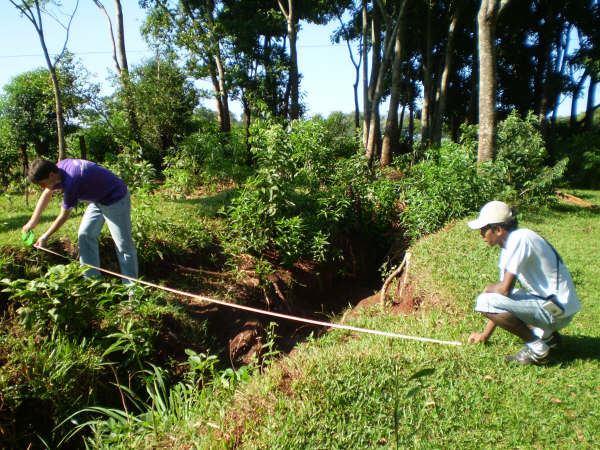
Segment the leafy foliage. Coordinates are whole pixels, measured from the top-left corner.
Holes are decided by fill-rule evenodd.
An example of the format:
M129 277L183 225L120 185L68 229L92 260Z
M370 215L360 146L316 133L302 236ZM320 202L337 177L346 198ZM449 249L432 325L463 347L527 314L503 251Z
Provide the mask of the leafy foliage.
M163 317L168 317L181 323L182 330L188 328L198 342L206 338L201 327L186 322L180 309L166 302L161 296L115 282L82 278L83 269L76 264L54 266L43 276L29 280L3 279L4 292L8 293L9 310L15 309L18 321L3 321L0 342L0 354L7 356L0 370L0 387L3 393L2 416L2 428L7 429L24 426L24 421L31 421L34 428L19 435L4 436L13 448L22 447L20 439L29 440L32 430L54 440L64 431L61 427L53 430L56 420L82 407L98 401L111 403L114 396L106 384L106 377L129 372L129 388L135 390L143 380L135 371L145 368L146 364L156 358ZM28 404L37 406L38 412L18 413Z
M245 178L249 169L247 165L247 154L237 128L228 134L221 133L214 122L207 122L201 121L200 130L187 136L164 160L165 188L173 195L187 195L201 187L209 186L220 181L241 180Z
M162 217L155 212L160 208L160 197L156 198L149 195L138 195L136 207L132 214L132 234L137 243L138 256L141 264L148 267L152 264L165 258L176 260L192 255L197 259L199 254L206 258L211 258L214 238L202 220L194 221L182 214L178 221L168 217Z
M565 127L559 127L551 137L549 144L552 154L553 160L558 160L568 158L568 163L565 174L565 178L575 187L596 189L600 187L600 178L598 175L600 172L600 128L598 128L573 134L570 130Z
M198 103L199 93L180 68L171 59L154 59L136 68L131 72L132 90L144 145L143 158L153 164L156 169L162 169L162 160L172 147L182 140L186 135L193 131L194 126L193 117L193 112ZM123 110L118 110L121 115Z
M343 159L349 149L345 144L332 138L331 131L320 118L306 121L294 121L287 130L282 124L264 122L256 123L252 131L252 150L257 166L257 172L243 186L228 212L232 243L237 250L259 254L269 249L276 251L283 262L289 264L304 256L322 262L335 254L331 241L342 232L358 231L375 233L377 227L372 225L388 220L393 196L387 195L390 189L381 189L385 182L370 183L373 179L365 159L361 155Z
M130 189L139 189L145 191L149 191L154 187L156 176L156 170L152 165L141 157L140 152L127 149L115 155L110 154L106 155L105 166L123 179Z
M513 205L526 207L546 204L553 201L555 187L562 177L568 160L561 160L552 167L544 165L547 155L543 140L532 115L522 120L517 114L512 114L498 125L497 157L495 161L476 166L476 127L464 127L462 145L448 143L439 148L430 149L426 152L424 161L410 168L403 182L403 200L407 203L401 219L412 238L437 230L450 220L460 218L470 211L478 210L483 204L492 199L504 200Z
M402 197L406 203L406 207L403 212L401 218L409 236L415 238L434 231L442 226L449 220L461 217L467 212L478 208L489 199L493 197L493 189L487 178L480 176L477 170L475 154L464 147L456 144L446 144L440 148L430 150L426 153L424 161L412 167L403 181L404 187Z

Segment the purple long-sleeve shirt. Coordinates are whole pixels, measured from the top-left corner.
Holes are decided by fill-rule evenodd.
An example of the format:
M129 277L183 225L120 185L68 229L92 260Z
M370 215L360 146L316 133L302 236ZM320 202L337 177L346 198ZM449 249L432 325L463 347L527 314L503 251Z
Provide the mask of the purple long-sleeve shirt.
M71 209L77 205L80 200L105 205L110 205L122 199L127 193L127 186L119 177L107 169L97 164L90 161L79 159L63 159L56 164L59 169L62 181L57 187L63 189L63 201L62 205L64 209Z

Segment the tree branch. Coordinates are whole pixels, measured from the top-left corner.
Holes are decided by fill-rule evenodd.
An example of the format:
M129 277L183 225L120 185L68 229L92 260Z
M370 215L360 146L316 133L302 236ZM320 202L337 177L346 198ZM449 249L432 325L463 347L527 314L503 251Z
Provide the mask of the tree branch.
M77 0L75 7L72 14L71 13L66 29L65 27L66 33L65 40L61 51L55 59L54 64L55 65L60 61L64 54L65 53L68 42L71 24L78 8L79 2L79 0Z
M106 9L102 3L98 0L93 0L97 7L103 12L107 19L109 28L110 37L112 42L113 52L113 59L118 72L121 73L121 68L118 61L117 56L116 46L113 29L111 19Z

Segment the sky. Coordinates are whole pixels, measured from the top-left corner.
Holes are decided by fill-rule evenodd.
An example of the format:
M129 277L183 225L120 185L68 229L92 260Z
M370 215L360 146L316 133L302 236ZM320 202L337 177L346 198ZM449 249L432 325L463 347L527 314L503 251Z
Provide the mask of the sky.
M326 116L333 111L354 112L353 92L354 70L345 44L331 44L330 37L337 24L333 22L325 27L302 23L298 43L299 70L302 75L301 88L308 115L320 114ZM72 23L67 47L90 73L93 81L101 84L103 93L108 94L112 89L111 79L115 73L107 22L104 16L91 0L80 0L76 15ZM26 71L46 66L39 40L32 24L15 9L8 0L0 0L0 70L0 87L4 86L15 76ZM145 43L139 31L146 13L138 6L138 0L122 0L127 53L130 68L153 56L152 52ZM65 32L48 17L43 17L47 43L50 54L58 53L63 48ZM559 115L569 115L571 102L568 98L563 100L559 109ZM76 4L76 0L63 0L63 11L70 13ZM242 107L235 101L230 106L231 111L239 117ZM114 18L113 1L105 0L104 5ZM214 109L213 101L205 99L202 106ZM586 97L582 97L578 105L580 110L585 109ZM210 88L208 81L198 83L200 88ZM363 98L359 91L359 101Z

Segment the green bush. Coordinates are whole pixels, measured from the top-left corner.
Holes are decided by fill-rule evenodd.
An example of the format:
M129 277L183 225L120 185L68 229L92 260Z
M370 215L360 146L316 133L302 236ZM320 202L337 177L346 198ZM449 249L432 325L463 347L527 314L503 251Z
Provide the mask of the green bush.
M213 254L210 250L215 240L207 225L202 220L194 221L183 215L176 221L156 213L160 208L161 197L151 195L137 194L136 199L136 206L132 213L132 234L137 246L138 257L142 266L149 266L165 258L172 261L192 255L197 259L199 254L209 258Z
M335 238L344 233L370 233L374 236L379 228L375 224L389 221L395 197L394 188L387 185L385 180L377 181L369 169L366 158L357 155L347 158L348 147L332 137L332 131L322 119L292 122L287 129L282 124L262 122L255 123L252 129L252 150L257 166L256 175L248 179L228 211L228 220L231 232L229 241L234 247L231 252L249 252L258 256L268 250L274 250L282 262L289 264L301 258L307 258L322 262L337 255L333 245Z
M401 217L402 222L409 236L415 238L433 232L443 226L447 221L464 216L468 212L478 209L483 204L494 197L493 180L480 176L477 169L475 153L466 147L451 143L447 143L443 147L428 150L425 155L425 160L411 168L403 180L403 191L402 198L406 205Z
M0 390L3 394L0 409L0 428L4 430L22 430L12 435L0 437L0 446L10 448L23 448L21 439L35 439L34 432L54 443L65 432L63 428L54 430L56 423L79 408L98 402L115 406L116 392L106 382L119 376L127 381L130 390L142 392L145 385L142 371L148 364L158 360L163 344L159 338L163 330L163 319L177 327L181 338L202 346L208 342L205 328L185 316L182 308L166 302L161 295L124 285L117 280L87 279L82 277L82 268L75 264L54 266L43 276L29 280L1 280L8 295L8 318L0 323L0 353L4 359L0 369ZM28 404L44 410L36 414L23 413ZM12 310L16 313L12 321Z
M123 179L131 190L139 189L139 190L151 191L154 186L156 176L156 172L152 164L142 159L139 151L135 151L130 149L126 149L116 155L106 154L105 166Z
M514 112L498 125L497 152L494 164L487 166L486 175L495 180L498 196L513 204L517 204L523 206L544 204L553 200L555 187L563 176L568 160L563 158L553 166L545 165L548 157L544 141L538 126L537 118L531 113L523 120Z
M403 181L403 199L407 205L401 217L409 236L414 238L437 230L450 220L464 216L468 212L477 210L485 203L493 199L503 200L515 206L526 207L543 205L555 200L554 191L564 172L568 160L564 159L552 166L545 165L547 154L535 117L531 114L523 120L514 113L498 124L498 135L495 160L478 166L476 161L477 137L476 126L463 127L461 145L448 143L439 148L427 150L423 161L409 169L406 177Z
M248 170L246 153L237 129L226 135L219 131L215 122L202 124L201 130L186 137L164 160L165 187L169 193L180 195L187 195L204 185L209 185L216 182L234 180L239 181L246 177Z
M552 158L557 161L566 158L570 159L565 174L565 178L569 183L575 187L596 189L600 188L600 149L600 127L589 131L573 132L568 126L560 126L551 137L549 143Z

